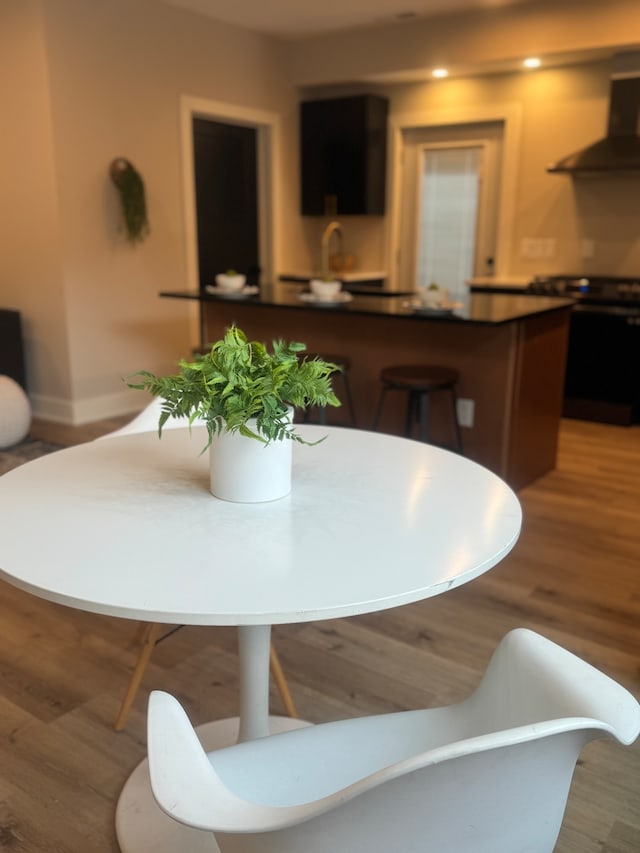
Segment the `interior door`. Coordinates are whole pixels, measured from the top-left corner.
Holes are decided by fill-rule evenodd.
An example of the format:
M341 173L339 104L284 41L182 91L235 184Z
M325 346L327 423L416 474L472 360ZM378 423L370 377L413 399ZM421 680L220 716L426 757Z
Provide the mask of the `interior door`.
M246 275L248 284L258 284L260 275L258 213L257 133L255 128L198 118L193 118L193 137L199 276L200 288L214 284L216 274L232 269Z
M502 122L482 122L447 126L413 128L403 131L401 231L398 259L398 273L399 289L410 291L423 282L418 280L433 274L434 269L449 271L448 280L437 281L454 295L466 294L465 277L492 274L497 236L499 185L504 127ZM460 236L471 228L473 232L466 236L473 243L463 248L470 260L468 271L455 275L455 271L460 265L460 247L456 243L454 230L460 231ZM465 151L476 160L466 177L458 162ZM476 189L463 193L455 182L473 178ZM447 219L455 217L456 229L447 227ZM470 224L468 229L460 227L465 219ZM460 210L460 204L467 204L470 210ZM446 165L450 158L452 170ZM443 276L435 274L435 280Z

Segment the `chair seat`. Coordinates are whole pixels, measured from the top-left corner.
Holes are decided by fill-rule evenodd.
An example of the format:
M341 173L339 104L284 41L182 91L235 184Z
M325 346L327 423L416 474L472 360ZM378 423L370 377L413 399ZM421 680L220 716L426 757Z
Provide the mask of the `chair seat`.
M449 367L434 365L417 365L400 365L383 368L380 374L380 378L382 382L405 390L426 391L442 389L450 387L459 380L459 372Z
M561 647L527 629L515 629L500 642L475 692L455 705L330 722L244 742L206 754L183 709L173 697L154 690L149 703L147 740L151 786L157 802L168 815L189 826L213 831L221 853L372 853L442 851L461 853L552 853L558 836L576 762L583 746L592 739L611 736L623 744L633 743L640 731L640 706L634 696L617 683Z

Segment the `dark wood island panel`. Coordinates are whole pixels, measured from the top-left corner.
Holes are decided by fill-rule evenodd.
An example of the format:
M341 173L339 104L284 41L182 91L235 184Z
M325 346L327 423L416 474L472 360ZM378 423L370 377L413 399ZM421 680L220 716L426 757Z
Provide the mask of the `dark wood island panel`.
M272 306L267 311L262 303L219 301L203 303L206 341L218 339L230 323L237 323L250 337L266 341L276 338L305 341L310 351L347 354L352 362L349 376L359 427L370 430L380 389L379 374L382 367L393 364L429 362L452 366L460 371L459 397L474 400L474 425L462 430L465 455L499 474L515 489L519 489L555 467L559 424L561 418L569 309L535 314L494 326L411 318L389 314L376 316L323 308ZM451 411L445 395L440 402L436 396L431 409L432 440L446 445L451 439ZM379 428L397 434L403 434L406 395L389 393ZM345 423L341 409L329 412L331 423Z

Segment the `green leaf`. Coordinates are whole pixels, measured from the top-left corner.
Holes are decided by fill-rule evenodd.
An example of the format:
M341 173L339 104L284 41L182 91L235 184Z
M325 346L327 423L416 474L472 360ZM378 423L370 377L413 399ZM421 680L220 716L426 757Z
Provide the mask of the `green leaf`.
M233 324L226 332L224 338L212 344L208 353L199 355L191 362L179 360L179 373L161 378L148 371L139 371L126 379L129 387L144 390L163 399L159 428L160 433L168 418L187 416L190 426L201 417L206 424L208 433L207 449L214 436L222 432L234 432L267 443L273 440L293 440L307 444L287 422L287 406L305 410L309 406L339 406L340 402L332 390L331 377L341 369L334 364L318 359L309 360L300 355L306 351L306 344L273 340L270 352L262 342L248 340L244 332ZM255 429L248 425L253 418L256 422Z

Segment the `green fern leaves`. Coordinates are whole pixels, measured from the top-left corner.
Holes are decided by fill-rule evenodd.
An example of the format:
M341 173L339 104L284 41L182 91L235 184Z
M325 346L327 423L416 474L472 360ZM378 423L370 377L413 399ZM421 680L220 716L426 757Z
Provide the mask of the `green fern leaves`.
M331 375L341 369L337 365L317 359L304 359L305 343L273 341L271 353L263 343L248 340L244 332L232 325L221 340L213 344L209 353L199 356L193 362L179 361L180 373L160 378L147 371L137 372L128 382L129 387L147 391L163 400L159 432L170 417L186 416L191 424L197 419L204 419L208 430L208 447L215 435L223 431L234 432L268 443L273 440L291 439L307 444L291 427L288 412L289 407L305 410L310 406L339 406L340 402L332 390ZM248 422L255 419L255 430L248 426Z

